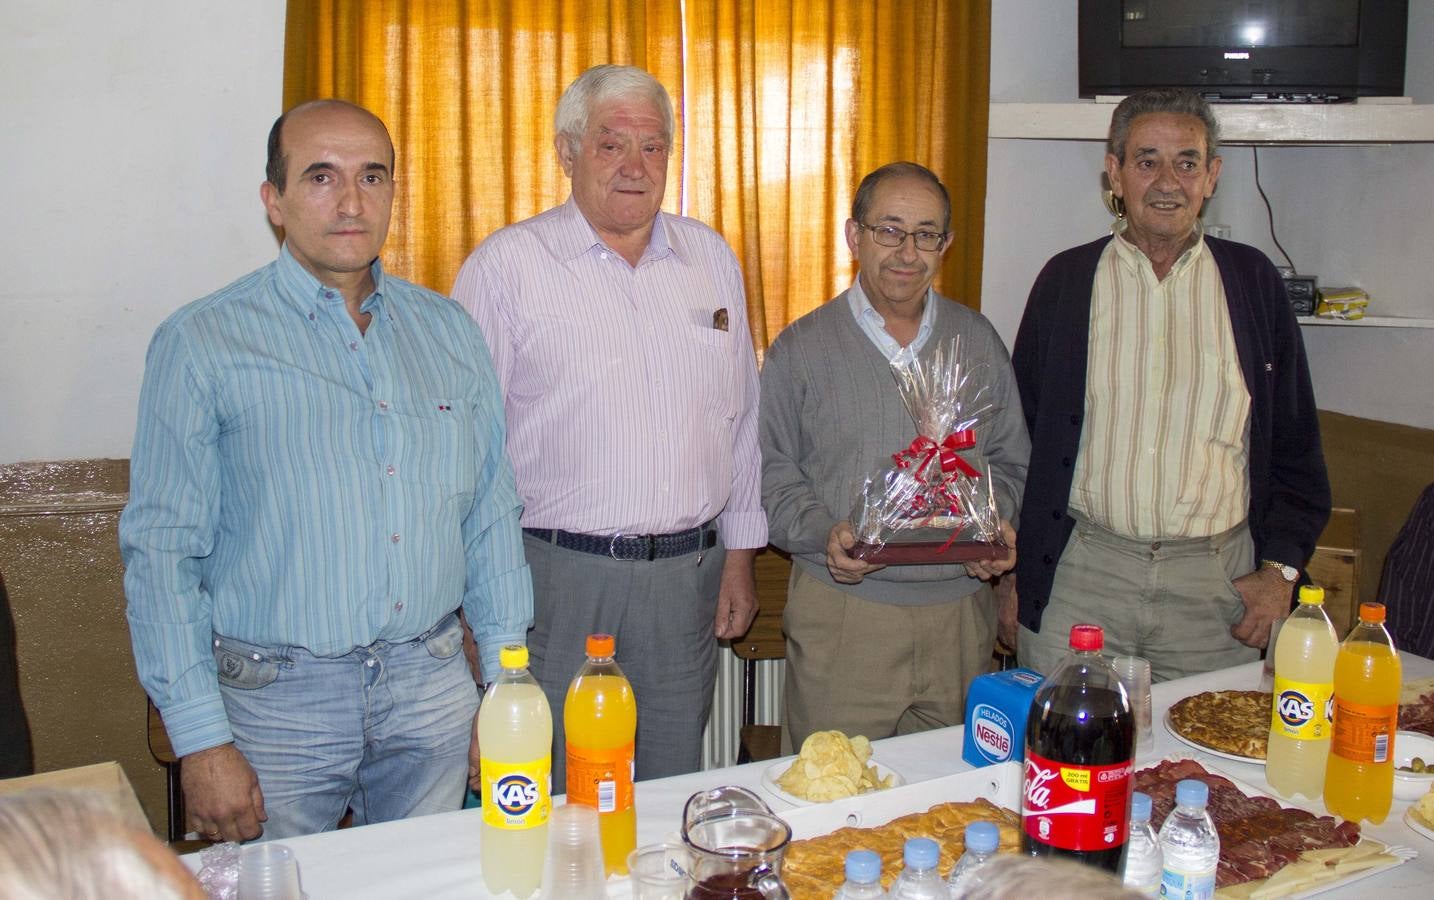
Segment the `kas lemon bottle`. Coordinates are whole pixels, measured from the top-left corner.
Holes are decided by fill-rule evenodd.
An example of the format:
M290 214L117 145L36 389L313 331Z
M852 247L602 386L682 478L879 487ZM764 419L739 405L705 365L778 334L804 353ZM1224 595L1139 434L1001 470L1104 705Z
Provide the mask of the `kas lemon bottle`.
M1385 606L1377 603L1364 603L1360 605L1359 622L1341 645L1335 664L1334 689L1334 729L1324 788L1327 811L1356 823L1364 819L1379 825L1386 817L1391 806L1394 769L1394 743L1401 686L1401 663L1385 626Z
M1300 587L1298 608L1284 621L1276 646L1267 649L1275 658L1273 699L1266 771L1267 782L1282 797L1291 798L1298 794L1318 800L1323 790L1331 737L1329 712L1339 640L1323 608L1324 590L1308 585Z
M483 698L478 717L482 795L481 870L489 892L497 895L509 890L518 898L527 898L539 889L545 858L551 799L551 763L552 719L546 696L528 671L528 648L516 645L503 647L500 653L502 673Z
M564 720L566 739L566 780L567 802L585 804L598 810L605 874L627 875L627 857L636 845L636 822L633 789L637 709L632 687L614 660L615 638L609 634L591 634L586 639L587 660L572 681L565 699Z

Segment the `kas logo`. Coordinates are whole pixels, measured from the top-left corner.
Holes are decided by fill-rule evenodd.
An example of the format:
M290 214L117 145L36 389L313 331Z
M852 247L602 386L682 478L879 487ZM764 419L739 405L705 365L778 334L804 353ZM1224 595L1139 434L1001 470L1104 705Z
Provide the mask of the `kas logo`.
M979 751L991 761L1001 762L1010 759L1013 742L1011 721L1004 714L994 707L981 703L974 710L975 720L973 739Z
M539 787L530 777L520 773L516 773L502 777L497 781L494 794L496 803L507 815L522 815L528 812L539 800Z
M1305 695L1295 690L1286 690L1280 694L1277 703L1278 713L1283 723L1293 728L1297 728L1309 722L1314 717L1314 705Z

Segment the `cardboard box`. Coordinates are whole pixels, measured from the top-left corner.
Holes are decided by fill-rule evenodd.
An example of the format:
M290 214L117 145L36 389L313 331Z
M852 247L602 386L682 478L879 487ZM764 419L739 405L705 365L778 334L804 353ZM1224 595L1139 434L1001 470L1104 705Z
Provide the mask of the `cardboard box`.
M0 780L0 796L17 793L33 789L74 790L90 791L101 795L111 802L122 819L135 827L148 832L151 828L132 786L120 764L116 762L107 762L92 765L48 772L30 776Z
M1032 700L1044 677L1027 667L980 675L973 680L968 691L962 759L976 767L1023 760L1025 727Z

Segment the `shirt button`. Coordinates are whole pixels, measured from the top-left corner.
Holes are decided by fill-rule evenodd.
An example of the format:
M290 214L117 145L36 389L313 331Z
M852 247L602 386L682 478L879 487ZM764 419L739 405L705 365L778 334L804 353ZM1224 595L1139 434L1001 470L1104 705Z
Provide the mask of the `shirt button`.
M309 321L316 321L316 314L312 312L309 312L307 317Z
M385 470L387 475L391 477L395 475L396 471L395 467L392 465L388 465Z
M600 252L600 259L605 260L609 259L609 254L606 252Z
M387 411L389 407L388 403L384 400L380 400L378 403L378 408L383 411Z
M349 349L352 351L356 351L358 346L357 342L349 342Z
M395 604L395 611L401 611L404 605L402 601L400 601Z
M325 297L331 300L335 298L335 292L331 291L325 291Z
M395 544L399 543L401 539L400 533L393 533L391 536L391 542Z

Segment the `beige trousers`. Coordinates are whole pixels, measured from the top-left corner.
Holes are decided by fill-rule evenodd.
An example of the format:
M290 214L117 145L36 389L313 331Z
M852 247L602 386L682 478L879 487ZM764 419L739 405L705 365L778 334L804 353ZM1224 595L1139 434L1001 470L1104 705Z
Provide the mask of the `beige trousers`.
M923 606L901 606L862 600L808 575L799 564L793 568L783 620L788 643L784 703L784 752L794 752L811 732L832 729L876 739L963 723L966 690L974 677L990 670L996 627L994 594L988 585L960 600Z

